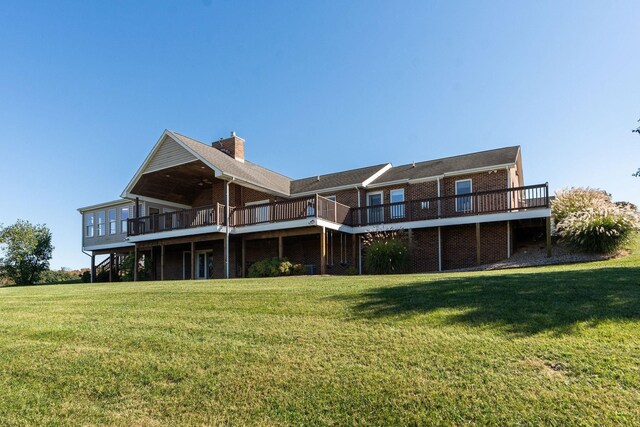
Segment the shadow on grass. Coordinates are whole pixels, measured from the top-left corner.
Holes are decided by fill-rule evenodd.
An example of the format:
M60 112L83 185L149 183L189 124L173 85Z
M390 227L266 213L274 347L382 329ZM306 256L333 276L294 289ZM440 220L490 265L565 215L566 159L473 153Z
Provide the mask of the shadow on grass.
M440 280L410 283L405 285L378 287L358 294L339 298L353 301L356 317L371 318L395 317L434 312L442 309L442 321L447 324L461 324L480 327L499 327L510 333L526 335L549 331L560 333L571 333L579 321L594 324L607 320L640 320L640 268L605 268L591 270L455 277Z

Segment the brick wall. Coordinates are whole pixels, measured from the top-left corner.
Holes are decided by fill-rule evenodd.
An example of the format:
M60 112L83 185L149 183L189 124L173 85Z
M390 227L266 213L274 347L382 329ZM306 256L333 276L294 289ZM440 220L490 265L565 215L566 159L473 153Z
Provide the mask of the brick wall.
M414 273L438 271L438 235L437 228L430 228L426 229L420 229L410 230L411 235L410 242L410 256L411 254L410 272Z
M475 224L470 225L450 226L441 228L442 246L442 262L444 270L470 267L476 265L476 247Z
M294 264L313 265L316 274L320 274L320 262L321 258L320 249L320 234L302 235L301 236L289 237L283 239L283 255L287 258Z
M453 176L443 178L441 181L441 196L455 195L455 182L461 180L472 179L472 192L507 189L507 173L506 169L499 169L494 172L486 172Z
M507 258L507 222L496 222L494 223L483 223L480 225L481 235L481 263L487 263L493 262Z

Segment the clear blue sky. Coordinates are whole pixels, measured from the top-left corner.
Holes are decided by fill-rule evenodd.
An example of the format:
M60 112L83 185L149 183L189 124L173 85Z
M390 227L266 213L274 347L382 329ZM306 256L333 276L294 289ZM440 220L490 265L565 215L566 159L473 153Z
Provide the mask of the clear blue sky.
M88 266L88 258L80 252L81 218L75 208L117 198L166 127L207 142L235 131L246 140L246 157L252 161L295 178L386 162L400 164L516 144L522 145L526 184L549 182L552 190L568 186L588 186L606 189L617 199L640 203L640 179L630 176L640 165L640 136L631 132L640 116L640 1L570 1L312 1L75 1L3 1L0 5L0 159L0 223L7 225L20 218L50 226L56 247L52 268Z

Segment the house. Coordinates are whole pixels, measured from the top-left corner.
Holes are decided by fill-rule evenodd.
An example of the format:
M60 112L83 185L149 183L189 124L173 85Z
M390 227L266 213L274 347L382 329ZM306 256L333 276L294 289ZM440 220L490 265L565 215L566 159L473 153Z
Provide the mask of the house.
M293 179L245 160L245 141L233 132L230 137L207 144L166 129L117 200L80 208L82 216L82 249L92 256L92 272L96 275L95 255L110 255L101 267L113 274L124 255L131 254L149 261L151 278L160 280L244 277L253 262L272 257L286 257L294 263L302 263L312 274L344 274L348 272L363 272L362 237L369 231L383 229L402 229L407 235L411 252L411 272L424 272L463 268L510 257L518 240L532 229L550 239L548 184L524 185L521 147L515 146L396 166L388 163L300 179Z

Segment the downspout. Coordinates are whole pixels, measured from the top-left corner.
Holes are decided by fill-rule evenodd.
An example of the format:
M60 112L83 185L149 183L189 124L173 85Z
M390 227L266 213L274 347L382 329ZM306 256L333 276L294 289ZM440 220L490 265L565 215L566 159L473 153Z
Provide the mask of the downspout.
M509 167L506 167L507 177L507 195L508 193L507 202L507 208L509 212L511 208L511 199L513 196L510 191L511 187L511 180L510 171Z
M361 240L360 236L356 236L358 239L358 271L359 275L362 275L362 255ZM360 207L361 207L361 198L359 188L359 186L355 186L355 188L357 192L357 196L358 218L358 225L362 224L361 223L361 215L362 215Z
M438 218L440 218L441 214L441 198L440 200L441 194L441 190L440 177L437 177L437 192L438 202L437 200L438 206Z

